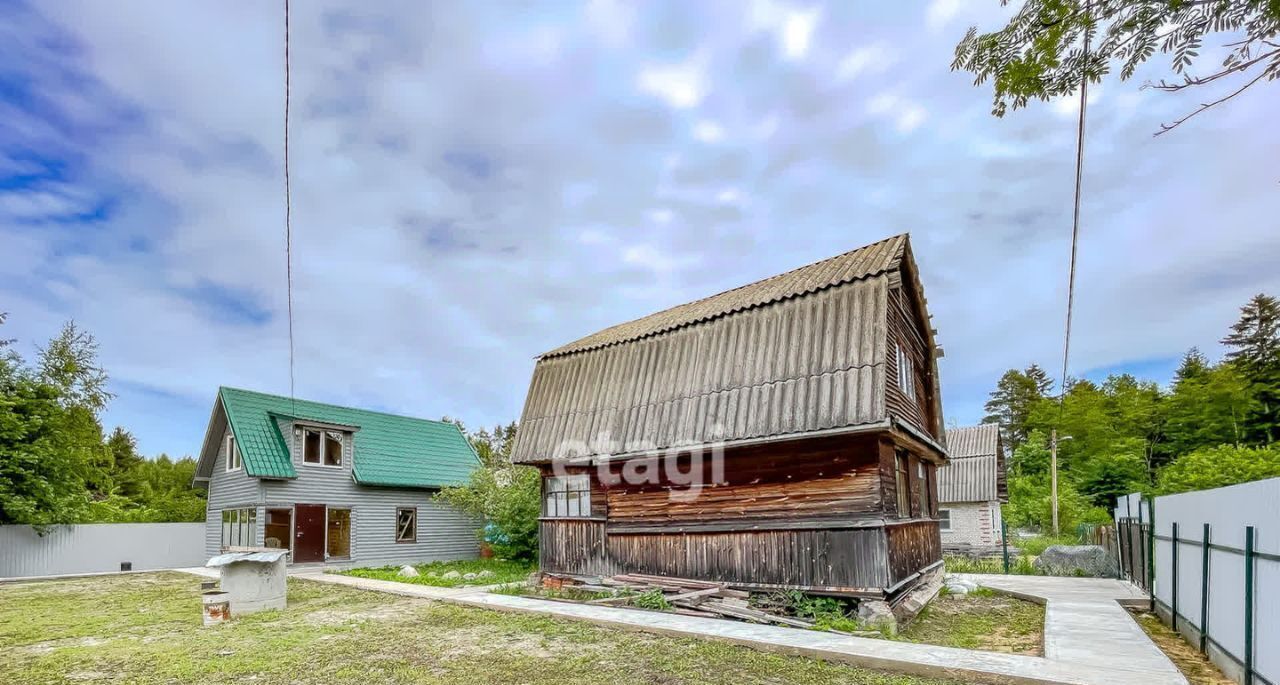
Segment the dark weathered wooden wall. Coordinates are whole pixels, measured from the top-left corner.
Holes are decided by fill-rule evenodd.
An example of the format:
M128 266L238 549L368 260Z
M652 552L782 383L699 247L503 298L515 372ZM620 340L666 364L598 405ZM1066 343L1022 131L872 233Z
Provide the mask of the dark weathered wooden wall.
M889 576L890 586L894 585L941 559L941 545L940 532L936 521L928 520L917 520L889 525L885 528L887 540Z
M888 299L887 325L888 349L886 356L885 400L889 413L910 423L936 439L941 438L934 406L934 383L932 377L933 362L926 338L921 328L919 309L903 285L890 289ZM902 346L914 361L914 375L915 399L908 398L897 382L898 374L897 356L893 349L895 344Z
M721 581L748 586L802 587L856 593L872 593L888 585L888 553L883 528L733 531L700 533L606 533L606 525L601 522L560 520L542 522L542 568L545 572L589 575L633 572Z
M696 494L683 485L674 485L665 479L655 483L628 484L624 482L606 487L608 517L611 524L717 523L735 521L846 519L882 512L875 440L845 437L740 449L725 455L722 476L717 477L709 458L702 462L702 488ZM612 472L622 481L622 467L615 465ZM685 473L691 469L687 461L679 466Z

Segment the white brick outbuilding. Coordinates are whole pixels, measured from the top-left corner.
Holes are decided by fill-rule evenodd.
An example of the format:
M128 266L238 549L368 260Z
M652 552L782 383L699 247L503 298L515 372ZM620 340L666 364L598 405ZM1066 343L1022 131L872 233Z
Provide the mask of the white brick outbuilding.
M1003 449L998 426L994 424L983 424L978 426L948 430L945 436L951 463L938 471L939 509L941 536L944 545L990 546L1001 543L1001 503L1008 500Z

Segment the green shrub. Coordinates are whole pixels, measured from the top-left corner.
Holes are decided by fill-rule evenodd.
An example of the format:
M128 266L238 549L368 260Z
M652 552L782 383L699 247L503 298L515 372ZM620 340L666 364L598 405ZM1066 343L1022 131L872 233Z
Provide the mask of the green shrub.
M1217 447L1198 450L1181 456L1160 471L1156 487L1158 494L1171 494L1220 487L1274 477L1280 477L1280 448L1274 445L1258 449L1224 445Z
M498 557L511 560L532 561L537 559L538 545L538 521L541 511L541 477L536 468L520 466L500 465L475 469L467 486L445 487L436 497L461 510L484 520L487 524L478 533L482 539L489 544Z
M655 588L635 596L632 600L632 605L639 608L664 611L672 608L672 606L667 600L663 593L660 589Z

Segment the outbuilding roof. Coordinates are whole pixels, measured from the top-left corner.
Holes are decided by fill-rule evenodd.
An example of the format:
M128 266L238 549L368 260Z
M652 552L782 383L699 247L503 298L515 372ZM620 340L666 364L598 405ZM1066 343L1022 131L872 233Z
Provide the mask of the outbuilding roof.
M946 433L946 443L951 462L938 470L939 500L940 504L967 502L1007 501L1007 494L1004 462L998 424L982 424L977 426L949 429Z
M455 424L316 402L227 387L221 387L209 433L214 434L220 409L236 438L247 474L261 478L288 479L297 477L286 440L279 428L278 418L350 428L353 434L353 479L364 485L431 488L466 483L479 460L470 443ZM210 470L220 431L217 436L207 437L201 465L208 459Z

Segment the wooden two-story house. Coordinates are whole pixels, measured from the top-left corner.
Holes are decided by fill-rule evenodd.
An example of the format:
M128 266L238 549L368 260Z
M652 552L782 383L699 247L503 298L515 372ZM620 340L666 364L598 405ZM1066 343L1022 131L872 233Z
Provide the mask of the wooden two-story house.
M195 482L208 488L206 552L211 557L230 547L265 547L289 549L291 562L370 566L470 558L478 556L477 521L432 499L441 487L466 483L480 461L466 438L455 424L319 403L225 387L218 391L198 462Z
M941 566L936 468L946 462L934 338L908 236L901 235L795 270L597 332L538 356L514 450L514 461L538 466L544 475L540 562L543 573L573 575L643 573L726 582L743 588L789 588L840 595L894 599Z

